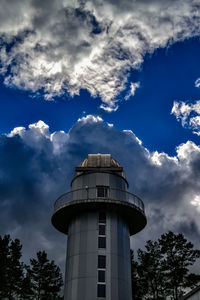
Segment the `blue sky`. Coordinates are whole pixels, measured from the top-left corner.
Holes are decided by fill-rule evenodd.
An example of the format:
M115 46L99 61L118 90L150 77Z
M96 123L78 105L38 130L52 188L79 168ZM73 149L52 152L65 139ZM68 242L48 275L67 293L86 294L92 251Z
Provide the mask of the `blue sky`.
M0 234L8 233L21 239L23 243L25 260L38 250L44 249L62 266L65 259L65 248L64 237L53 228L50 222L53 204L57 197L68 190L74 169L89 153L109 153L123 165L130 185L130 189L144 200L148 222L148 226L130 242L133 248L143 247L146 240L150 238L154 239L167 230L184 233L194 244L198 246L200 235L200 142L200 62L199 58L200 42L200 26L199 7L195 0L137 1L105 1L101 6L99 1L73 2L67 1L35 1L17 0L11 3L2 0L0 15L0 209Z
M49 125L52 131L69 130L78 118L88 114L92 114L102 116L104 120L115 125L119 130L128 129L132 130L143 142L146 147L152 151L163 151L174 156L176 146L187 141L188 139L198 143L199 137L193 134L191 130L182 127L171 113L172 107L175 100L194 103L200 96L200 89L195 87L195 82L199 75L200 63L197 58L200 48L200 42L198 37L179 42L164 48L157 49L151 54L146 54L144 58L144 62L139 70L132 69L128 75L127 87L133 81L139 81L140 85L135 94L126 101L123 100L128 91L128 87L116 98L119 100L119 107L116 112L108 113L99 108L101 101L100 97L92 97L87 90L80 90L80 95L71 97L67 94L47 101L40 95L36 95L30 91L29 92L16 88L5 87L2 76L1 80L0 93L1 97L0 108L0 123L1 133L9 133L14 127L23 126L27 127L30 124L42 120Z

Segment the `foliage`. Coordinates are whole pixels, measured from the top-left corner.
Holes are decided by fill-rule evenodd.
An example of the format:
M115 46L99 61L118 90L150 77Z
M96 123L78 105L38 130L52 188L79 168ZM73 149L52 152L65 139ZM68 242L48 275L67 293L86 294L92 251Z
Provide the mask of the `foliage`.
M11 240L9 235L6 235L2 238L0 235L0 258L1 256L0 263L0 298L8 298L9 300L16 299L17 296L20 295L21 285L23 278L24 275L23 270L24 266L22 262L20 262L21 254L22 256L21 251L22 247L19 240L17 238L13 241Z
M133 300L141 300L143 296L143 295L147 293L147 286L145 280L144 282L145 278L144 279L140 273L139 275L139 266L138 262L134 260L134 254L132 250L131 251L131 266L132 284L132 290Z
M194 250L192 243L188 242L182 234L176 234L172 232L161 235L160 239L154 242L150 240L146 243L145 250L138 249L138 262L134 262L132 253L132 270L133 292L133 300L146 299L161 300L168 299L179 300L184 293L186 287L192 288L196 286L200 283L200 275L189 273L189 268L200 256L200 250Z
M20 299L34 299L34 294L32 290L32 284L30 276L28 271L29 267L27 266L25 266L26 273L25 271L24 277L21 284L20 297Z
M160 265L160 261L162 257L160 250L160 246L158 242L147 241L146 246L146 252L139 249L138 252L138 259L140 263L138 267L138 271L140 278L142 278L144 283L145 283L147 291L147 299L163 299L162 294L163 296L164 290L164 277L162 271L162 266Z
M162 265L163 270L165 274L166 287L169 295L173 297L172 299L178 300L182 296L184 291L184 287L188 287L187 286L192 283L187 278L189 271L188 267L194 264L195 260L200 257L200 250L193 250L193 244L187 241L185 237L181 234L175 234L172 232L168 232L167 234L163 234L159 240L159 244L161 245L161 252L163 256ZM195 273L189 278L195 280Z
M39 299L43 300L47 299L51 300L60 299L59 293L61 288L63 284L62 278L59 267L54 264L54 261L50 261L47 259L47 255L45 251L39 251L37 254L37 259L32 259L30 260L31 266L29 270L28 268L28 272L32 282L32 290L35 297L35 299L40 300Z
M0 299L5 299L12 300L16 299L23 300L21 299L42 300L54 300L63 299L60 295L60 291L63 284L62 277L59 267L55 265L54 261L50 261L47 259L47 255L44 250L37 253L37 259L30 259L30 266L26 266L25 264L20 261L22 255L21 251L22 247L18 239L12 240L8 234L3 237L0 236Z

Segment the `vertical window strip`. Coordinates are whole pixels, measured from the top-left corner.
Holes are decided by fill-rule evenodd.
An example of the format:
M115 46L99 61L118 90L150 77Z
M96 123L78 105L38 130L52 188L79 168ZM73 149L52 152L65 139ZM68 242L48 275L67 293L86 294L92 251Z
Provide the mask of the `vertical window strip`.
M106 296L106 255L98 255L98 273L97 292L97 297L100 298L105 298ZM98 232L98 248L101 249L105 249L106 247L106 214L105 212L101 212L99 213Z

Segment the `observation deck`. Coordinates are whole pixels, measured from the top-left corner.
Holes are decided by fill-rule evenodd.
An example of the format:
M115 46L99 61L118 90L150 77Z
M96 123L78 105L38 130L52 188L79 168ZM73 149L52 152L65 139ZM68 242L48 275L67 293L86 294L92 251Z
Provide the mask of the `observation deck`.
M130 231L130 235L135 234L140 231L145 227L147 222L146 219L144 206L143 202L140 198L133 194L124 190L116 189L108 187L88 187L76 189L66 193L60 196L56 201L54 205L54 212L52 218L52 222L56 229L68 235L68 227L71 220L75 215L84 211L97 210L107 210L116 211L120 215L128 222Z

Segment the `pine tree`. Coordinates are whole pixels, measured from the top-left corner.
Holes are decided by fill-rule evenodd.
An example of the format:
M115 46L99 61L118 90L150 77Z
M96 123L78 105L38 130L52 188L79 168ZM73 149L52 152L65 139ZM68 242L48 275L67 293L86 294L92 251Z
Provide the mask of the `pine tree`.
M167 233L162 235L158 241L147 241L145 248L145 250L138 249L138 262L134 262L132 255L132 270L133 292L133 300L145 299L162 300L168 299L175 300L179 300L184 293L186 288L192 288L200 284L200 275L194 274L189 272L189 268L200 256L200 250L195 250L193 244L187 241L185 237L181 234L176 234L172 232Z
M131 249L131 267L132 285L132 290L133 300L138 300L145 299L145 295L147 294L148 290L148 288L146 282L143 281L147 279L145 278L143 278L139 273L139 269L140 267L138 262L134 260L134 253Z
M19 240L17 239L16 238L13 242L11 239L9 235L5 235L3 239L0 235L0 258L1 256L0 263L0 296L3 298L8 298L9 300L16 299L20 294L21 287L21 283L23 280L24 275L23 272L24 266L22 262L20 262L22 245L21 245Z
M63 284L62 277L59 267L55 265L54 261L50 261L47 259L47 255L45 251L39 251L37 254L37 259L31 259L30 262L31 265L29 270L28 270L30 277L32 285L32 290L34 294L34 299L39 300L53 300L60 299L60 295L59 295L61 288Z
M192 274L188 277L189 271L188 267L194 264L195 260L200 257L200 250L194 250L193 247L194 247L192 243L187 241L183 234L176 234L170 231L169 233L163 234L159 240L159 243L161 247L161 252L163 255L163 259L162 264L166 279L166 285L169 291L169 295L173 297L173 299L177 300L183 295L184 291L184 287L188 286L188 287L192 286L194 282L198 281L198 275Z
M138 250L138 262L139 260L138 271L139 277L145 287L143 299L148 299L159 300L164 299L165 292L164 287L164 279L165 281L164 275L162 271L162 263L161 265L162 256L160 246L158 242L153 242L150 240L145 244L146 251Z
M8 235L6 235L2 238L0 235L0 299L7 297L9 288L8 287L8 280L9 276L8 272L10 263L9 262L9 250L10 236Z
M30 276L30 270L29 266L25 266L25 272L24 277L21 283L20 295L19 299L22 300L24 299L29 300L33 300L34 298L33 288Z
M37 253L37 259L31 259L31 266L25 266L20 260L22 255L21 252L22 246L19 239L11 240L10 235L6 235L2 238L0 235L0 299L5 299L12 300L17 299L21 300L26 299L34 300L38 299L45 300L51 300L62 299L59 294L63 284L62 277L59 267L55 266L54 261L48 261L46 251L41 251Z

